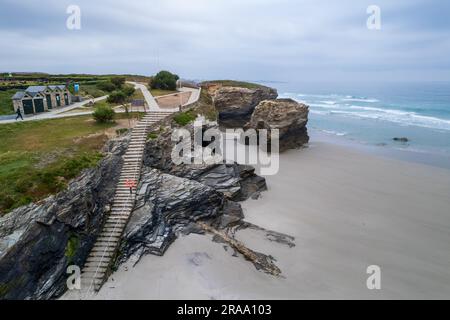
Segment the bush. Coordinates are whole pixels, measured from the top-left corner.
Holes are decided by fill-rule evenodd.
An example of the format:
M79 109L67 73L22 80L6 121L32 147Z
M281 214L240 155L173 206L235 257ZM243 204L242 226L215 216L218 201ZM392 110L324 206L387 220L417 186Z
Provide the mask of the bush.
M147 138L153 140L158 138L158 134L154 132L152 132L148 134Z
M109 92L111 92L115 90L116 88L114 84L110 82L102 82L97 84L97 88L104 91Z
M104 123L113 121L114 119L115 114L114 110L110 107L108 106L103 105L96 107L95 112L94 110L93 116L96 121L100 123Z
M112 79L111 77L111 82L117 89L121 89L122 87L125 83L125 78L123 77L113 77Z
M134 96L133 95L135 92L135 88L131 86L124 86L121 91L128 97Z
M127 100L127 97L124 92L120 91L115 91L111 93L107 99L107 102L110 103L122 104L123 103Z
M171 72L165 71L160 71L157 75L153 77L151 82L150 85L152 89L171 90L176 90L176 83L179 78L178 75L170 73Z
M192 113L189 111L175 115L174 117L174 121L178 124L182 126L183 126L195 120L196 116Z

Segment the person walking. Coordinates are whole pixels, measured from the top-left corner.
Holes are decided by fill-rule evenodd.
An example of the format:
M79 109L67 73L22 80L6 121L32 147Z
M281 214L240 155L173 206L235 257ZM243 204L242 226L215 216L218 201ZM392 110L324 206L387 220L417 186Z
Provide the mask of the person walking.
M23 120L24 120L21 112L20 108L17 108L16 115L17 113L16 120L17 121L19 117Z

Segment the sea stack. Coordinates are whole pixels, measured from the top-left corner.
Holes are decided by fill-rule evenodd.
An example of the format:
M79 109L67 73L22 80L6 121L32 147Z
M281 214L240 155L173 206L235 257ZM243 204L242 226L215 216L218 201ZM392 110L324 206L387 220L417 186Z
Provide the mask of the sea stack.
M275 89L263 86L259 86L254 88L234 87L222 87L216 90L213 97L215 107L219 114L218 120L221 127L230 128L242 128L250 119L255 108L261 101L269 99L276 99L278 95L277 90Z
M290 149L294 149L303 146L309 142L309 137L307 131L307 127L309 108L307 105L299 103L291 99L277 99L275 100L264 100L257 105L253 113L249 122L245 127L247 129L252 128L257 130L266 129L270 135L272 129L279 129L279 148L280 152Z

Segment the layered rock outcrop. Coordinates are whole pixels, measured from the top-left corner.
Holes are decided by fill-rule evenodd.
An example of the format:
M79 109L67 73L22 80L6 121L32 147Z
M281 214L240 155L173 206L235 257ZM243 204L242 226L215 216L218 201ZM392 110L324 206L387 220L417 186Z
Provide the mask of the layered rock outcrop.
M38 203L19 208L0 219L0 299L49 299L61 295L66 289L67 269L69 265L83 265L91 249L105 219L106 214L109 210L122 163L122 157L127 144L127 139L110 141L105 150L107 154L96 168L86 170L77 178L70 183L66 190L54 196L49 197Z
M96 168L86 170L76 179L72 181L66 190L39 203L19 208L0 219L0 299L48 299L60 296L66 290L67 270L68 265L83 266L110 209L128 140L124 138L110 143L107 147L106 156ZM136 206L124 235L117 264L132 259L139 260L144 254L162 254L176 237L178 233L203 232L195 222L206 219L218 227L226 227L241 220L243 216L241 206L236 201L246 199L254 194L266 189L265 180L255 174L252 167L231 164L209 165L183 165L175 166L171 160L171 151L174 144L171 140L171 129L169 128L156 139L147 141L141 179L138 188Z
M276 89L262 86L253 89L237 87L222 87L216 90L213 98L215 107L219 114L219 123L221 127L230 128L241 128L249 121L254 109L261 101L269 99L276 99L278 95Z
M308 121L309 108L305 105L297 102L291 99L277 99L275 100L266 100L259 103L256 107L249 122L245 126L246 129L252 128L257 130L262 129L266 129L269 133L274 129L279 129L279 148L280 152L290 149L297 148L309 142L309 138L306 125Z
M37 203L17 209L0 219L0 299L48 299L60 296L66 290L67 268L70 264L82 267L109 212L129 138L125 137L109 142L105 149L106 156L95 168L87 170L71 182L66 190ZM144 163L138 188L136 205L125 231L116 264L130 260L138 261L145 254L163 254L179 233L204 232L197 222L207 221L218 230L235 226L243 227L243 212L239 202L250 197L256 198L266 187L265 179L256 175L253 167L235 164L175 165L171 158L174 143L171 139L174 123L169 119L159 124L158 136L147 141L144 154ZM248 126L257 129L280 129L282 149L298 146L308 141L306 127L308 108L291 100L266 100L277 98L276 90L264 87L253 89L222 87L217 90L215 102L222 125L236 127ZM192 126L186 125L187 130L193 131Z
M240 204L236 202L244 200L267 189L265 179L256 175L253 167L234 164L219 164L207 165L183 164L175 165L171 159L172 149L175 143L171 140L172 130L166 129L161 132L157 138L147 141L144 156L144 166L137 192L137 202L122 242L118 264L130 260L137 262L144 254L153 254L162 255L175 238L178 233L187 234L193 232L202 232L195 222L202 220L212 221L219 228L224 228L239 221L244 217ZM185 127L193 133L193 127L189 125Z

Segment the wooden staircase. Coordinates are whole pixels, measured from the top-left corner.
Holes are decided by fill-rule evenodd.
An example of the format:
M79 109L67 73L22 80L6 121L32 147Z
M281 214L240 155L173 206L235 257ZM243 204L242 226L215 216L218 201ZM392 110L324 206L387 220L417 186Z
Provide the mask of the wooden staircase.
M137 185L139 181L144 149L150 126L171 114L171 112L153 111L145 115L132 130L131 137L127 150L123 157L124 161L119 180L116 189L112 207L108 217L85 263L81 277L81 298L87 298L100 288L107 279L111 265L114 259L123 233L135 203L136 191L134 187L130 192L129 182L133 182Z

